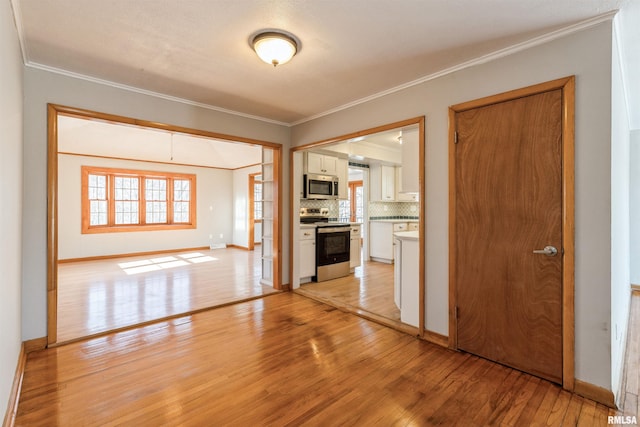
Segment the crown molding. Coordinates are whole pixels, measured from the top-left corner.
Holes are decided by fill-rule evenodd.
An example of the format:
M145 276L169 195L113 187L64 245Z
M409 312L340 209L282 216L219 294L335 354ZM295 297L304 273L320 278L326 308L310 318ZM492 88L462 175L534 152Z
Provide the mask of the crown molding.
M277 125L291 127L311 121L400 91L438 78L474 66L486 63L543 44L597 25L603 22L612 21L619 10L615 10L568 26L517 44L478 57L394 87L302 119L289 123L244 113L190 100L143 89L81 74L37 63L30 61L25 41L20 9L18 0L10 0L13 10L15 23L17 30L24 63L28 67L129 91L189 105Z
M110 81L45 65L33 62L26 62L25 66L31 68L37 69L49 72L95 83L154 97L198 107L237 116L283 126L290 126L290 124L267 118L248 114L186 99L172 96L152 91Z
M28 56L27 51L24 34L24 29L22 25L22 13L19 4L19 0L10 0L10 4L12 9L14 22L17 31L20 48L22 56L23 64L27 64L27 60Z
M394 87L360 99L308 117L289 124L291 127L326 116L388 95L438 78L470 67L482 64L532 48L597 25L603 22L612 21L619 10L609 12L551 32L534 38L493 52L436 72L420 78Z

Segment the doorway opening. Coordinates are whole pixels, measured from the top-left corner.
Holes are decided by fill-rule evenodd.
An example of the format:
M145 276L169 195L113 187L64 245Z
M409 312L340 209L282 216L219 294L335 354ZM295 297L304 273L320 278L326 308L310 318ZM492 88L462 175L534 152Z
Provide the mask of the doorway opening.
M281 242L279 214L281 147L277 144L49 104L48 213L48 345L66 342L189 314L216 306L259 297L281 290L281 261L277 256ZM249 229L257 224L261 251L249 251ZM248 193L251 174L260 178L259 193ZM262 227L264 216L268 225Z
M422 336L424 329L424 151L424 118L420 117L375 128L292 149L292 193L301 195L292 201L293 213L302 209L326 209L329 222L351 224L350 259L350 275L320 282L308 277L309 263L306 259L313 257L313 250L309 251L306 235L310 234L307 225L301 226L297 215L292 215L292 249L291 273L293 290L398 329ZM304 174L322 173L336 176L340 190L337 198L327 200L304 196ZM404 276L400 275L403 263L399 252L394 249L398 238L410 239L415 257L407 256L404 263L406 268ZM404 283L405 306L401 304Z

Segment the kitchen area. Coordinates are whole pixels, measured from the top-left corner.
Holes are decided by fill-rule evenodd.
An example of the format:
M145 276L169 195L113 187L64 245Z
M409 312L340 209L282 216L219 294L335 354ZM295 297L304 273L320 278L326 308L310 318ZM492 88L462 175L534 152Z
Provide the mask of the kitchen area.
M294 291L382 322L419 328L420 298L420 220L421 214L419 172L419 126L415 124L360 137L300 152L296 161L294 190L299 196L299 203L293 203L300 215L294 223L299 232L294 237L294 261L297 257L297 276L293 283Z

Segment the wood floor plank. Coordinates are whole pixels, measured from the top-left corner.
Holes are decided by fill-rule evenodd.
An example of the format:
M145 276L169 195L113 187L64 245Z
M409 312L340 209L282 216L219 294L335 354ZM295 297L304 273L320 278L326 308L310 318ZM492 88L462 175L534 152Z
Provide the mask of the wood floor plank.
M594 418L597 406L595 402L584 399L581 408L578 418L577 424L581 426L590 426L594 425Z
M408 425L482 426L490 424L519 425L562 425L573 425L579 420L596 425L607 417L607 408L571 394L553 384L469 354L454 352L294 293L278 293L261 299L223 307L29 354L16 419L16 426L216 425L251 426Z
M639 386L640 382L640 294L636 292L632 293L629 323L629 331L627 341L627 347L625 365L625 376L624 380L625 386L625 392L640 396L640 390Z
M543 399L540 405L533 416L528 419L523 419L523 425L530 423L534 420L545 420L545 424L550 415L552 410L559 395L560 391L559 387L547 387L547 390Z
M499 424L509 426L513 426L517 425L517 421L528 404L530 404L535 407L539 402L539 400L533 397L537 387L540 382L540 379L533 377L528 377L527 375L526 381L523 386L518 388L516 392L512 394L511 399L507 404L507 409L504 413Z
M300 293L327 301L336 301L344 305L354 307L383 317L391 321L400 323L400 311L394 302L394 268L392 264L370 261L365 261L360 267L355 268L355 273L345 277L321 282L312 282L301 285Z
M571 397L562 421L562 425L567 425L569 426L573 425L577 425L580 417L584 400L583 398L574 394ZM584 419L585 422L590 422L591 420Z
M482 365L479 371L465 382L462 388L438 408L431 417L430 421L435 423L449 419L457 419L461 422L471 422L472 417L476 412L489 398L492 391L496 389L498 385L507 374L507 370L503 369L498 365L478 358L478 362Z
M66 262L58 264L58 343L125 327L272 293L275 289L260 284L261 268L261 259L258 253L235 248L189 251L86 261Z

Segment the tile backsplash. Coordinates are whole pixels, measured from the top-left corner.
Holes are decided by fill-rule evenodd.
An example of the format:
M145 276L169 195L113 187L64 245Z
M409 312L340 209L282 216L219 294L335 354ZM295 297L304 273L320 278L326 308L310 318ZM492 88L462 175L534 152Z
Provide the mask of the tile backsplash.
M419 219L419 202L369 202L368 209L369 219ZM339 219L339 200L303 200L300 201L300 207L317 208L321 208L325 207L329 209L329 216L331 220L335 220Z
M369 202L369 219L419 219L419 202Z
M329 208L329 217L335 220L339 215L339 200L310 200L302 199L300 202L300 207L311 208L325 208L323 207Z

